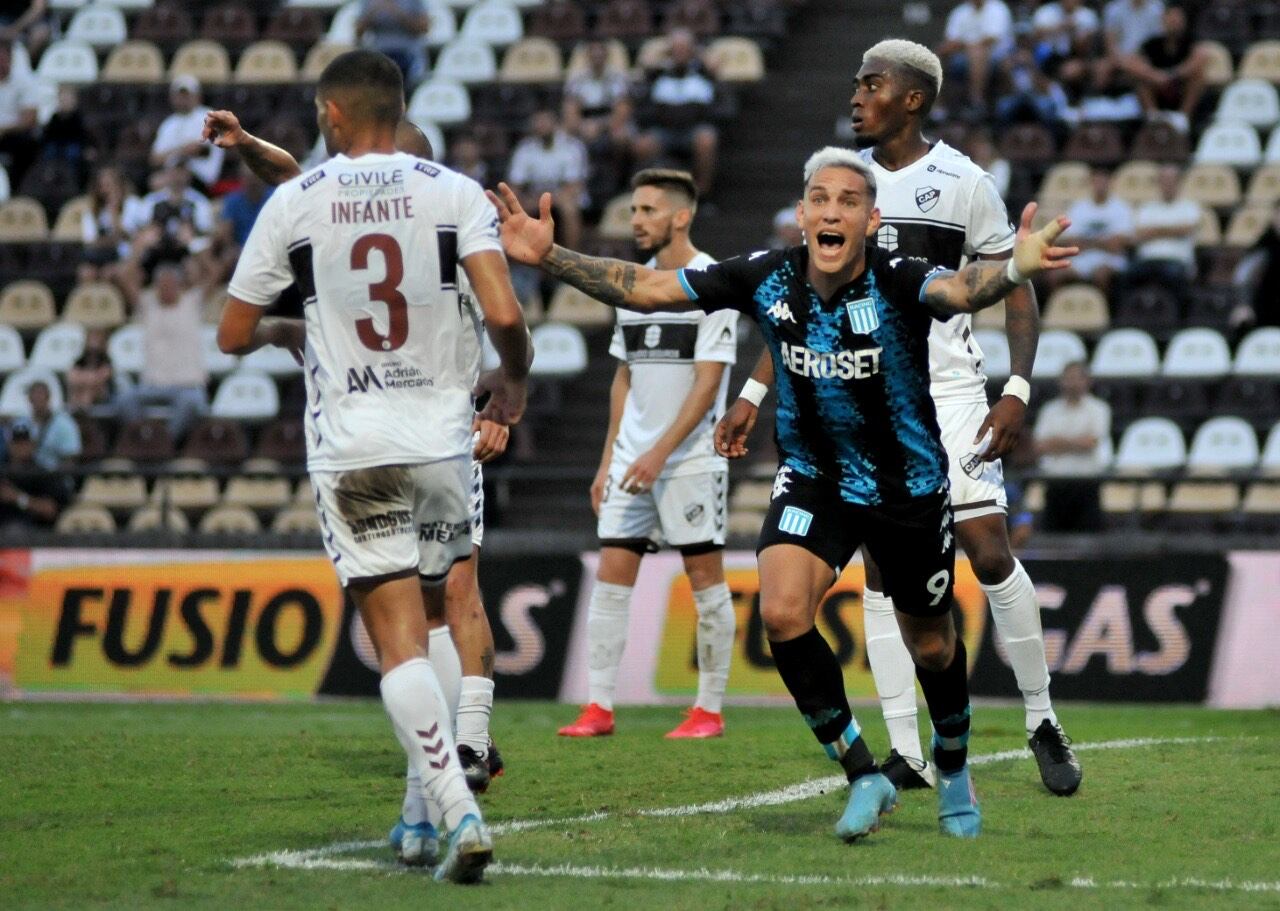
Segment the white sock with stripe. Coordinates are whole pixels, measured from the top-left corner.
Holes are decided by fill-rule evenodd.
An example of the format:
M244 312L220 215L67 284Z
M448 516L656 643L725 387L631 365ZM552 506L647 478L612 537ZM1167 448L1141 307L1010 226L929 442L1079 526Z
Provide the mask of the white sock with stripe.
M444 702L444 710L448 718L455 720L458 708L461 676L461 663L448 625L432 629L429 634L428 659L435 673ZM440 822L439 815L430 811L423 796L422 784L413 762L409 760L406 775L406 787L402 810L402 817L407 825L428 821L438 827Z

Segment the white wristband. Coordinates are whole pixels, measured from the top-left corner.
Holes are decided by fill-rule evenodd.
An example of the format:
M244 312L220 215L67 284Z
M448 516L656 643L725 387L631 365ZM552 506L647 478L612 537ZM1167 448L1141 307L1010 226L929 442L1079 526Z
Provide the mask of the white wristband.
M1022 285L1028 282L1029 278L1023 275L1018 269L1015 264L1014 258L1011 256L1007 261L1006 274L1010 281L1017 285Z
M1002 396L1012 396L1021 400L1025 405L1029 405L1031 391L1031 387L1027 380L1022 377L1014 375L1009 378L1002 391Z
M766 384L757 381L749 377L738 397L748 401L758 408L767 395L769 388Z

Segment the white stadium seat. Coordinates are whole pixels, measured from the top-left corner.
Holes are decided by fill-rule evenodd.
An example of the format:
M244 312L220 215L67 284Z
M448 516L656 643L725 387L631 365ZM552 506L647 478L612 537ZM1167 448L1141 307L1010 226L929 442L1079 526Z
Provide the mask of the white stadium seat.
M1239 417L1221 416L1208 420L1197 429L1187 459L1187 469L1200 474L1215 474L1227 471L1252 469L1259 460L1259 450L1256 434L1248 422Z
M0 203L7 201L11 195L11 186L9 176L7 170L2 166L0 166Z
M232 418L248 420L266 420L277 416L279 408L278 394L274 381L266 374L250 371L238 370L225 378L218 387L210 410L214 417Z
M1070 362L1086 360L1086 349L1082 340L1075 333L1064 330L1050 330L1043 332L1040 336L1033 373L1033 379L1052 379L1060 376L1064 367Z
M1105 334L1097 344L1089 371L1097 378L1143 378L1156 376L1159 372L1160 358L1154 339L1145 331L1137 329L1116 329Z
M1240 343L1236 352L1233 370L1236 375L1255 376L1274 376L1280 373L1280 327L1263 327L1251 331Z
M1213 124L1205 130L1195 151L1194 160L1196 164L1223 164L1239 168L1252 168L1262 163L1263 151L1257 131L1253 126L1242 122L1219 122Z
M1280 475L1280 422L1277 422L1270 430L1259 461L1259 469L1264 473L1270 475Z
M64 322L55 322L43 329L37 337L31 352L30 362L33 367L40 367L62 372L69 370L80 356L83 350L86 329L80 323Z
M460 82L434 78L421 84L414 92L407 111L407 117L417 123L421 118L442 126L447 126L467 122L471 117L471 106L469 92Z
M202 329L202 346L204 354L205 367L211 376L219 378L235 371L240 364L240 357L222 352L217 343L217 325L204 325Z
M533 375L548 377L565 377L577 375L586 369L588 361L587 348L581 332L574 327L563 323L545 323L533 329L532 335L535 357L531 371Z
M249 370L259 371L273 377L288 376L301 373L303 368L297 362L288 350L272 345L268 345L242 357L240 361L240 367Z
M452 80L464 84L482 83L495 81L497 77L497 63L493 49L486 44L473 40L461 38L444 47L436 63L433 73L433 78Z
M356 24L360 16L362 0L350 0L335 13L325 38L326 43L345 45L353 45L357 44Z
M1180 468L1186 460L1186 449L1185 440L1178 426L1170 419L1158 417L1146 417L1135 422L1126 429L1121 438L1114 466L1116 470L1125 473L1143 473Z
M122 12L113 5L96 3L78 10L72 17L67 29L65 37L68 41L83 43L99 49L104 49L123 43L128 38L126 21Z
M12 326L0 324L0 375L8 374L25 366L26 360L25 350L21 336Z
M432 0L428 4L428 13L431 22L429 31L426 37L426 43L429 48L441 48L456 39L458 33L456 17L448 5L438 0Z
M0 389L0 417L30 417L30 405L27 395L27 388L32 382L43 381L50 388L50 405L55 411L63 406L64 398L62 386L55 371L49 369L29 366L8 375Z
M466 13L461 32L462 38L478 41L493 47L505 47L523 38L523 25L519 10L506 0L483 0Z
M41 57L36 73L39 78L47 82L57 84L90 84L98 79L98 66L97 57L94 50L89 44L78 41L65 40L55 42L49 46Z
M1275 86L1268 81L1257 79L1243 79L1228 85L1224 90L1215 113L1215 120L1241 122L1257 128L1270 128L1280 122L1280 97Z
M981 329L974 332L974 338L982 352L982 370L990 379L1003 379L1010 376L1011 371L1009 346L1006 333L996 330Z
M114 331L108 342L108 352L114 368L117 372L140 373L145 365L145 357L143 345L143 327L136 323L129 323Z
M1180 331L1172 338L1166 352L1161 372L1165 377L1198 377L1202 378L1221 377L1227 375L1231 368L1231 353L1227 342L1216 330L1205 328L1194 328Z

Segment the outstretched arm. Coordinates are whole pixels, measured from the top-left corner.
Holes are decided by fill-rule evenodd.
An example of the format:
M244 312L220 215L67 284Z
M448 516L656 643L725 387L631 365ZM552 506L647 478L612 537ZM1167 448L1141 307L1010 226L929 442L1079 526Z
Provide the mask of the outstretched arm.
M498 192L485 191L498 212L502 242L507 256L514 261L538 267L589 295L611 306L641 311L698 309L683 286L676 271L651 269L621 260L586 256L553 243L554 225L551 213L551 193L544 193L539 201L539 217L531 217L524 209L514 191L505 183L499 183Z
M206 117L202 134L203 138L224 149L235 148L250 169L265 183L272 186L282 184L301 173L301 167L289 152L249 133L243 129L237 117L230 111L221 110L210 112Z

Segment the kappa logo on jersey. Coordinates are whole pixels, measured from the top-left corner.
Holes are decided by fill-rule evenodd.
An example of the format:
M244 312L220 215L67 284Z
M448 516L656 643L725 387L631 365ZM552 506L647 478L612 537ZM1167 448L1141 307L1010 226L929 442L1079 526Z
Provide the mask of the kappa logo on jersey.
M816 352L802 346L780 342L783 363L790 372L808 378L864 379L880 373L881 347L852 351L844 350L837 352Z
M864 334L869 334L879 327L880 319L874 300L868 297L848 303L846 307L851 327L855 333Z
M771 251L758 251L751 253L748 257L748 261L752 261L767 254L767 253Z
M807 536L813 520L813 514L793 506L786 506L783 511L778 523L779 530L785 533L801 537Z
M887 252L893 252L897 250L899 245L899 237L897 228L889 224L882 224L876 235L876 241L878 246L883 250Z
M701 504L694 504L685 511L684 516L687 522L692 525L698 523L702 518L705 512L705 507Z
M372 366L365 366L363 373L358 372L356 368L349 368L347 375L347 393L357 392L366 393L371 386L379 390L384 389Z
M648 348L652 349L657 347L661 340L661 327L656 324L652 324L647 327L644 335L643 344Z
M794 316L788 303L782 300L777 300L767 311L767 315L774 320L779 322L784 321L794 323L796 322Z
M937 188L925 186L917 189L915 193L915 200L918 207L922 212L926 213L932 210L937 204L941 195L941 191Z
M790 466L783 465L777 472L771 494L771 501L788 492L791 479L791 470Z

